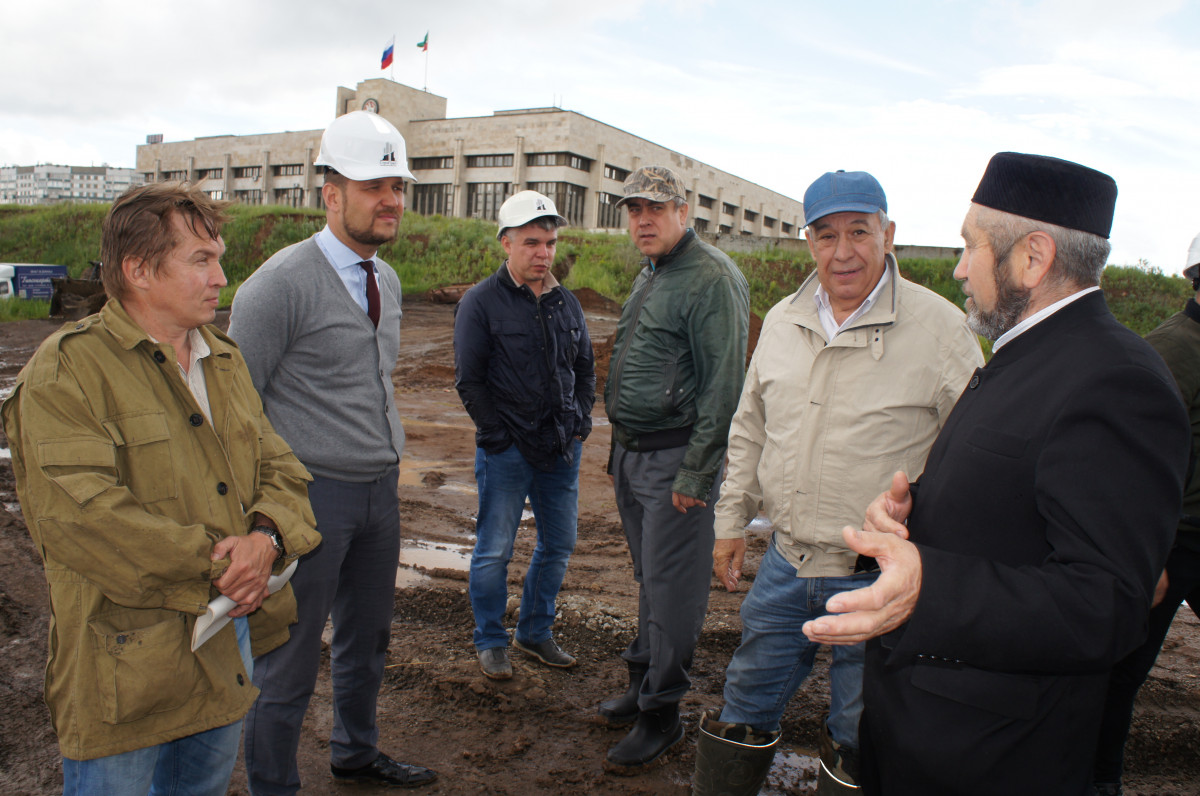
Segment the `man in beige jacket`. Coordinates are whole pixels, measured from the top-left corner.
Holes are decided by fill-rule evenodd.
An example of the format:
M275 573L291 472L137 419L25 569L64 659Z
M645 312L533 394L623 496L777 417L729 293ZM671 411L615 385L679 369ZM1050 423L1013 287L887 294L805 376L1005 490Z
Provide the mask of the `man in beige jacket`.
M63 755L64 793L69 796L136 793L225 794L235 761L242 720L258 693L251 681L251 653L260 655L284 642L297 611L290 584L269 595L269 577L317 546L320 540L307 496L309 475L268 421L238 348L211 324L225 280L221 267L223 204L178 182L133 188L115 202L104 223L101 246L108 303L100 313L63 327L45 341L23 370L2 409L22 510L44 563L52 611L44 693ZM228 622L204 641L193 637L196 621L218 595L229 598Z
M728 668L723 711L706 714L698 743L696 793L724 793L736 777L763 780L770 765L784 709L811 669L817 649L800 630L805 621L823 614L830 595L868 585L878 574L873 561L846 549L840 528L861 523L863 508L897 470L920 473L932 442L975 368L984 363L976 336L966 327L964 314L948 301L900 276L891 248L896 224L887 220L884 190L869 173L838 171L820 176L805 193L806 234L817 268L795 294L776 305L766 317L730 430L727 475L716 510L715 575L729 591L737 590L745 552L744 528L763 509L775 532L742 608L743 637ZM834 648L831 667L831 706L822 745L819 793L854 792L864 646L860 645Z

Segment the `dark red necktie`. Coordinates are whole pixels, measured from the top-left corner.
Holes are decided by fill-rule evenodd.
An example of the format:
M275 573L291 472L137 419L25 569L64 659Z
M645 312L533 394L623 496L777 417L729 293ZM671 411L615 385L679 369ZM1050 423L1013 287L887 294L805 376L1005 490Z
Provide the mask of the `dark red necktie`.
M364 261L359 263L365 272L366 276L367 313L374 326L378 326L380 314L380 295L374 273L373 261Z

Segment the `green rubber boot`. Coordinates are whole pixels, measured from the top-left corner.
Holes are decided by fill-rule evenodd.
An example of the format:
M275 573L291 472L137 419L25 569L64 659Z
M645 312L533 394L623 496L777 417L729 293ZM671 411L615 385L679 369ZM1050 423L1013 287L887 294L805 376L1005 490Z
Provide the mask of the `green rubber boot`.
M839 745L832 738L826 725L825 731L821 739L820 750L820 762L816 792L816 796L852 796L860 792L862 788L858 785L859 765L858 749Z
M719 709L705 711L700 723L697 743L696 764L693 780L693 795L698 796L752 796L759 793L772 763L780 736L779 732L760 732L747 725L718 721Z

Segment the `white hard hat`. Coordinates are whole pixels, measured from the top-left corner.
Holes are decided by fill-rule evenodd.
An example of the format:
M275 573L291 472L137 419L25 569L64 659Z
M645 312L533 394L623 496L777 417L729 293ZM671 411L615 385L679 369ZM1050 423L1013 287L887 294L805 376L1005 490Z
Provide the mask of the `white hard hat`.
M564 226L569 222L559 214L553 201L544 195L532 190L526 190L517 193L507 199L502 205L498 213L499 232L496 239L501 238L506 229L521 227L539 218L546 217L554 218L559 226Z
M1200 233L1193 240L1189 248L1187 258L1183 272L1184 276L1190 279L1196 279L1200 274Z
M314 165L330 167L351 180L364 181L390 177L397 177L416 181L408 167L405 141L396 128L386 119L377 114L365 111L354 111L338 117L327 127L322 136L319 153Z

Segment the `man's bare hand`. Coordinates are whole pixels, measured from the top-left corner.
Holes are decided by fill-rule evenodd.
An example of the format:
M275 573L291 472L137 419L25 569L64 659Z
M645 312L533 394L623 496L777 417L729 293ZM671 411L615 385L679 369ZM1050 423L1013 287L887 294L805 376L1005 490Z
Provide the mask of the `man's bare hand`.
M1164 569L1157 583L1153 594L1152 607L1156 607L1164 600L1169 586L1169 581L1166 569Z
M912 500L909 488L909 480L904 472L899 471L894 474L889 489L880 495L868 506L863 527L867 531L895 534L902 539L908 539L908 528L904 523L907 519L912 508Z
M689 508L697 506L704 508L707 504L702 500L676 492L672 492L672 498L673 506L681 513L686 513Z
M211 560L216 561L228 557L232 563L213 584L224 595L238 604L230 611L229 616L235 618L247 615L258 609L268 594L267 585L271 570L278 554L269 537L261 533L250 533L243 536L232 536L221 539L213 548Z
M714 563L713 570L715 576L730 593L738 590L746 549L746 544L744 539L716 539L714 546L713 559Z
M850 548L861 554L875 558L882 570L878 579L868 587L835 595L826 604L831 614L806 622L802 631L812 642L835 645L854 644L887 633L907 621L915 607L921 588L922 566L920 555L915 545L895 534L856 530L847 525L843 530L843 537Z

